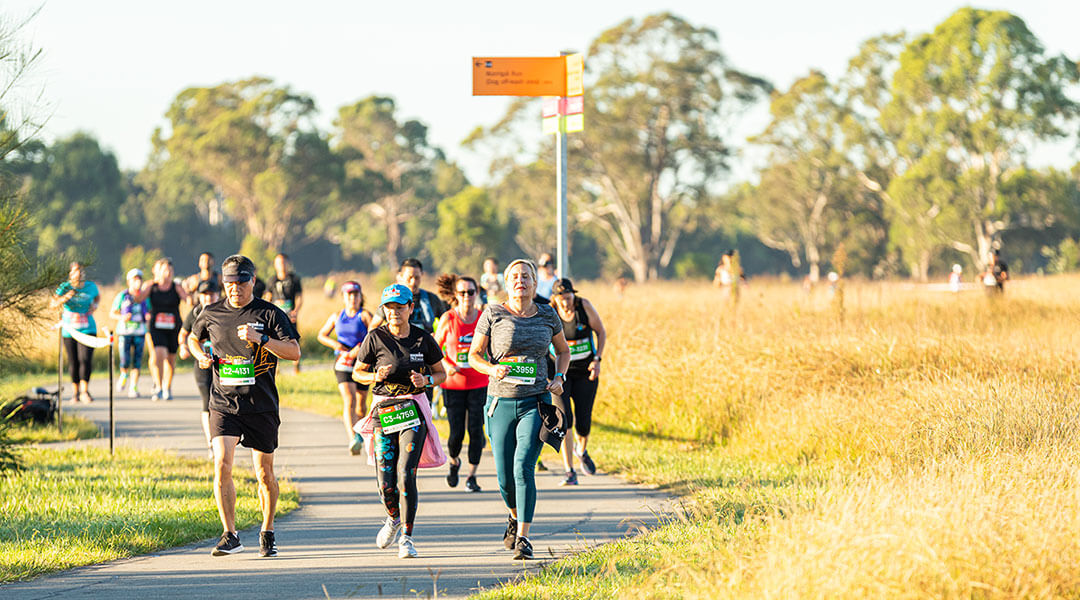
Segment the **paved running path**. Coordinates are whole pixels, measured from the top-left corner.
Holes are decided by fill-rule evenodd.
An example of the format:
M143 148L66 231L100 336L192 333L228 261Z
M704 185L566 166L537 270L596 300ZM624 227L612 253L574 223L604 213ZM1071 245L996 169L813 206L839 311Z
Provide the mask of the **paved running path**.
M224 599L430 597L437 585L439 597L461 597L491 587L575 550L621 536L653 522L665 499L659 494L607 476L579 476L581 483L576 489L559 487L560 474L537 472L538 502L532 538L538 560L529 562L513 561L501 542L507 514L499 495L491 454L485 451L478 480L484 492L470 495L460 486L452 490L445 485L445 468L419 470L420 505L414 536L419 559L399 560L396 543L384 551L375 547L374 538L385 517L376 488L373 469L364 458L348 455L340 420L285 409L282 414L281 445L277 453L277 470L298 484L302 507L276 521L279 557L259 558L257 526L240 534L246 550L236 556L210 557L216 538L146 556L79 568L21 583L0 586L0 597L6 600L61 598L68 600L88 598L111 599L220 598ZM195 456L207 457L199 420L200 403L191 373L181 373L174 384L174 401L116 399L118 444L171 450ZM98 380L91 383L97 401L93 405L65 406L108 426L106 382ZM238 468L250 469L250 454L238 447ZM86 442L107 446L108 439Z

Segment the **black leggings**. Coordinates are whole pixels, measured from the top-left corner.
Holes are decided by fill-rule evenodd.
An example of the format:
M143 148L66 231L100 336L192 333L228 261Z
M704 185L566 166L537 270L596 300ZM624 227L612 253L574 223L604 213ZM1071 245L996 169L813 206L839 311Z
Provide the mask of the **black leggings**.
M69 370L71 381L75 384L81 381L89 381L92 369L92 357L94 350L93 348L82 344L73 338L64 337L63 344L69 365Z
M466 429L466 422L469 437L468 456L469 464L474 465L479 464L485 444L485 439L483 429L483 411L486 400L486 387L468 390L461 390L443 389L443 397L449 423L449 434L447 440L448 455L452 458L457 458L461 451Z
M417 470L426 437L427 427L426 423L422 422L416 427L385 435L380 427L376 427L374 433L377 480L381 497L389 516L395 519L401 519L399 500L398 482L403 481L405 512L404 522L406 535L411 535L418 504L418 496L416 480Z
M593 408L599 384L599 378L590 382L588 373L569 373L564 383L562 395L553 397L553 401L559 403L565 412L568 425L572 425L579 436L586 437L590 434Z

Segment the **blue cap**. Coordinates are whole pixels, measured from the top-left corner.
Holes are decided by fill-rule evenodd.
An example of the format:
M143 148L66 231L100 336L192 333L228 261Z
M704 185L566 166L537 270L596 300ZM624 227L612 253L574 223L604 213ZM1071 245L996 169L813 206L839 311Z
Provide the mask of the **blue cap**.
M406 304L412 301L413 297L411 290L407 287L401 284L393 284L383 289L380 305L391 303Z

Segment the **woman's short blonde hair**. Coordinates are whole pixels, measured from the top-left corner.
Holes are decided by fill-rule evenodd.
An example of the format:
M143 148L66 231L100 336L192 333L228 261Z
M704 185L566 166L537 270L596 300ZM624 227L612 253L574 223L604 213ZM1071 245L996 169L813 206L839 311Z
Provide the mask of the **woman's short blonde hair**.
M530 260L526 259L515 259L508 264L503 273L504 279L508 281L510 277L510 273L513 268L514 267L519 264L525 264L532 274L534 283L535 285L538 281L538 270L536 264Z

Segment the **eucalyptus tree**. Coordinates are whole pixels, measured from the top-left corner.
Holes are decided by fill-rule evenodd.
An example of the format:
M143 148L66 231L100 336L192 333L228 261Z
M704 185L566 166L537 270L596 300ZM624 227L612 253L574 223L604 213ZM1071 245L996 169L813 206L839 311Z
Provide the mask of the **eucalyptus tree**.
M1029 148L1040 142L1061 138L1073 132L1080 106L1073 98L1079 75L1076 62L1063 55L1050 55L1022 19L1007 12L962 8L936 27L934 31L912 39L903 50L891 87L891 99L880 116L889 130L898 132L895 142L898 155L904 158L905 170L886 187L897 218L908 232L921 231L926 243L940 243L969 256L980 268L1000 234L1018 223L1015 212L1024 208L1023 199L1003 185L1013 171L1025 167Z

